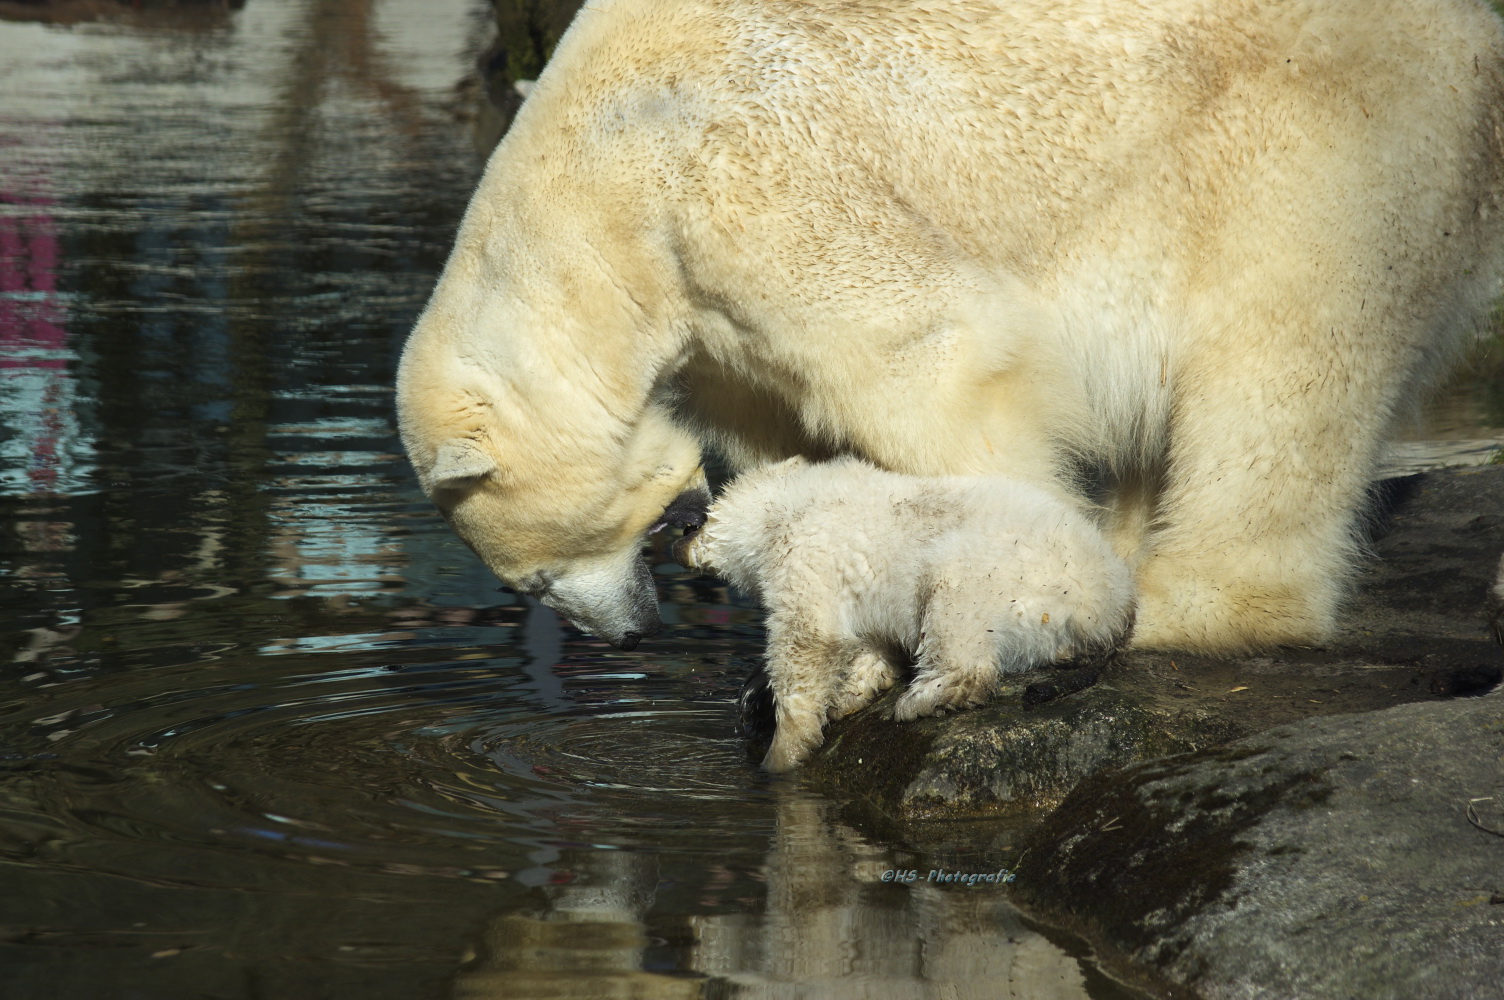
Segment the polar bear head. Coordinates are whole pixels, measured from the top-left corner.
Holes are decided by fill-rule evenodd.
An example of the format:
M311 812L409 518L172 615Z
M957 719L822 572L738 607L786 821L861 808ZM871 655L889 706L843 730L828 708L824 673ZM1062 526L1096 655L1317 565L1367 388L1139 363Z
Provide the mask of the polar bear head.
M710 500L700 465L700 439L673 419L677 373L687 350L688 312L665 197L636 157L655 162L662 152L646 142L623 148L615 132L588 125L601 98L619 86L609 74L595 85L583 41L541 78L489 165L463 220L449 260L403 351L397 379L397 410L403 443L424 490L462 539L503 582L551 607L583 630L628 650L661 627L654 585L640 552L646 535L664 524L697 524Z
M698 526L709 503L697 440L674 423L666 409L644 399L630 421L603 412L599 401L575 391L588 380L567 371L554 393L523 392L494 371L469 364L464 344L456 344L431 317L420 324L404 353L398 380L398 406L403 442L424 489L456 532L503 582L556 610L577 627L626 650L661 628L655 589L640 550L646 534L668 525Z
M588 502L579 503L565 463L554 466L555 475L532 480L519 474L518 463L504 464L494 439L455 436L442 441L430 452L420 445L409 447L425 490L454 529L498 577L519 592L537 598L579 628L624 649L633 649L641 638L655 634L661 627L654 584L640 552L643 535L669 525L696 527L703 521L710 498L695 453L676 468L662 464L645 476L634 476L629 464L619 469L618 490L590 489Z

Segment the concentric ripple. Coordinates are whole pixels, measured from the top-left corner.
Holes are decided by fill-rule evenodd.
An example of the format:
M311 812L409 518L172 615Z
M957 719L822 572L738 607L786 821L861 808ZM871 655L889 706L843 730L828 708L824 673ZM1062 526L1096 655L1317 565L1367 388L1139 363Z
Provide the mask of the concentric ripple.
M579 846L715 851L766 840L770 820L760 778L732 730L733 670L707 665L701 643L693 665L660 640L658 655L587 650L544 668L520 655L492 656L466 638L492 630L461 627L310 644L327 651L269 656L241 646L222 652L214 665L183 664L101 677L75 694L66 683L49 685L35 703L0 717L0 731L31 734L24 745L6 746L0 768L23 780L7 782L0 854L72 868L235 887L254 881L283 883L287 871L246 866L246 854L370 872L503 880L542 848Z

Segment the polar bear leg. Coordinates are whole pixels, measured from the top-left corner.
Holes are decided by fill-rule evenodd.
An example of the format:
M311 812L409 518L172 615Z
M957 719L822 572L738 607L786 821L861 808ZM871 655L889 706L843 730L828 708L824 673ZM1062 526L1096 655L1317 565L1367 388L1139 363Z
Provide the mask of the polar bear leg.
M823 727L852 642L838 633L833 621L811 609L782 608L770 611L766 618L767 640L767 667L775 702L776 733L762 766L772 772L792 770L823 742Z
M897 681L897 671L880 650L868 644L860 644L850 652L845 673L834 697L834 701L827 713L831 720L842 718L868 706Z
M894 706L894 718L899 721L908 721L952 710L978 706L987 702L996 690L998 677L996 665L989 656L987 660L973 660L964 663L939 659L919 667L908 688Z
M1331 358L1310 369L1268 370L1268 357L1312 358L1288 333L1262 335L1264 357L1215 357L1183 374L1182 405L1174 420L1169 464L1155 524L1137 568L1138 607L1134 647L1223 654L1281 644L1321 641L1333 628L1347 570L1357 554L1353 528L1389 405L1386 392L1398 378L1378 357L1359 365Z
M948 566L928 588L914 677L894 708L894 718L903 721L982 704L994 695L1003 669L999 661L999 639L1009 646L1016 645L998 629L1014 630L1014 624L1000 625L995 604L999 598L986 581L970 581L953 566ZM1013 667L1019 671L1035 664L1025 663ZM1018 646L1031 647L1025 636ZM1020 621L1016 627L1025 630L1030 627ZM1043 650L1048 643L1038 643Z
M1126 473L1114 484L1103 502L1102 533L1116 554L1131 567L1136 565L1145 554L1144 546L1151 532L1159 495L1162 488L1161 477L1154 473L1134 470Z

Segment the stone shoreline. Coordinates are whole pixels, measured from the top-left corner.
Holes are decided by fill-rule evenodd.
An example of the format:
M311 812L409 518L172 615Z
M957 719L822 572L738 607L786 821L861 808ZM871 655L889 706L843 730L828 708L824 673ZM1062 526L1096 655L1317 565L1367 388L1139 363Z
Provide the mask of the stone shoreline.
M1504 854L1504 813L1504 692L1485 695L1504 675L1504 652L1490 633L1486 600L1504 544L1504 466L1431 472L1384 483L1374 559L1361 573L1340 637L1324 648L1286 648L1264 656L1224 660L1129 653L1108 663L1096 685L1026 709L1022 682L981 710L903 724L890 720L893 695L829 729L826 744L804 770L817 785L853 803L886 832L921 844L935 821L987 818L1022 831L1029 859L1014 896L1036 914L1093 940L1110 969L1165 996L1443 998L1504 994L1504 904Z

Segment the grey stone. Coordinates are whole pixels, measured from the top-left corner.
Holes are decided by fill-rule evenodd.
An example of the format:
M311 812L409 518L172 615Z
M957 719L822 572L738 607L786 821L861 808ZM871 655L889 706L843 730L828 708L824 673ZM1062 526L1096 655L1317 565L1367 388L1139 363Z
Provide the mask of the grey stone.
M1052 679L1048 671L1009 683L987 707L951 716L898 724L890 716L896 692L859 714L829 726L826 743L804 769L809 778L839 794L864 804L878 823L906 831L922 820L1025 816L1057 805L1078 782L1103 768L1212 747L1300 719L1375 710L1487 691L1504 672L1504 653L1491 637L1485 601L1504 545L1504 466L1449 470L1391 481L1379 491L1376 558L1361 570L1340 636L1326 648L1290 647L1259 656L1224 660L1134 653L1109 661L1099 683L1038 707L1025 706L1025 685Z
M1015 899L1041 918L1095 942L1099 960L1129 982L1168 997L1436 1000L1504 997L1504 692L1487 693L1504 673L1495 588L1504 544L1504 466L1425 474L1384 484L1374 524L1376 558L1362 569L1339 636L1329 645L1226 660L1134 654L1108 662L1099 683L1038 707L1026 708L1024 677L982 710L902 725L890 719L893 696L833 726L806 774L865 813L867 823L919 846L967 840L1022 845ZM934 822L983 817L991 824Z
M1094 940L1105 960L1180 997L1189 989L1208 1000L1268 998L1362 998L1366 1000L1475 1000L1504 993L1504 696L1494 696L1298 722L1216 749L1104 772L1085 781L1028 837L1017 896L1037 912Z

